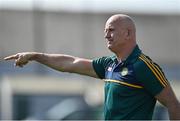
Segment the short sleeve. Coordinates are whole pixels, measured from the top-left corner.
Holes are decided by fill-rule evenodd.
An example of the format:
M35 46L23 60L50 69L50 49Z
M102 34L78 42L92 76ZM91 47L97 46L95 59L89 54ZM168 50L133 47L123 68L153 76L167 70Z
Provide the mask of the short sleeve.
M165 87L168 85L168 82L163 72L162 73L162 69L156 64L144 59L145 60L142 60L138 63L135 65L135 69L136 77L141 83L144 88L151 94L154 96L155 96L160 93L163 89Z
M104 79L105 77L105 70L109 63L110 63L111 59L110 57L102 57L100 58L94 59L93 62L93 67L96 73L100 79Z

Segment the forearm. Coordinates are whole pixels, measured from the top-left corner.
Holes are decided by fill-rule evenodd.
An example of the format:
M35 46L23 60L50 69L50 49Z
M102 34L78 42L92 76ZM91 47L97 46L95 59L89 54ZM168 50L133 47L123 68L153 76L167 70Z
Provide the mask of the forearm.
M170 120L180 120L180 103L177 103L175 107L172 107L168 109Z
M157 96L156 94L156 99L168 109L169 116L170 120L176 120L176 119L180 120L180 104L178 100L175 95L175 94L170 85L169 85L163 89Z
M21 67L22 67L28 63L30 61L36 61L47 66L57 70L59 71L66 72L76 73L86 75L93 77L98 77L95 72L92 65L92 60L81 58L76 57L68 55L60 54L50 54L34 52L25 52L21 53L18 53L14 55L9 56L4 58L6 60L10 60L14 59L15 61L15 65Z
M75 61L76 57L71 56L62 54L52 54L40 53L32 52L34 53L30 53L32 54L30 60L33 60L45 65L54 69L59 70L57 71L67 72L71 72L73 71L72 68L69 67L72 67L73 62Z

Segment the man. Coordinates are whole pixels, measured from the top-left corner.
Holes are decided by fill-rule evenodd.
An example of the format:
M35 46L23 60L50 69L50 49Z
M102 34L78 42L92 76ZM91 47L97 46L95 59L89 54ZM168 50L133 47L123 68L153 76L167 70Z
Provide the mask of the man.
M180 119L180 104L177 99L172 89L160 67L150 59L150 58L143 54L136 43L136 29L133 20L129 16L121 14L117 14L112 16L107 20L104 31L107 42L107 47L116 55L104 57L92 60L80 58L72 56L61 54L49 54L33 52L28 52L15 54L5 58L7 60L15 59L15 65L22 67L30 61L36 61L40 63L44 64L52 68L63 72L67 72L76 73L93 77L100 78L105 80L105 90L104 111L104 115L106 120L131 120L135 119L137 120L142 119L151 120L156 101L157 100L167 107L169 113L170 119Z

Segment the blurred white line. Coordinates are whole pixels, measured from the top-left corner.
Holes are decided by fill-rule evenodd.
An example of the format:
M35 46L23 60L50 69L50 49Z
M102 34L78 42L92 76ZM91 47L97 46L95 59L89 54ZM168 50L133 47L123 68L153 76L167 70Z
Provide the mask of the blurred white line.
M123 12L136 13L140 13L167 14L180 14L180 0L0 0L0 8L3 9L16 9L33 10L33 6L37 3L39 8L46 11L60 11L79 12L105 12L103 13L112 12Z

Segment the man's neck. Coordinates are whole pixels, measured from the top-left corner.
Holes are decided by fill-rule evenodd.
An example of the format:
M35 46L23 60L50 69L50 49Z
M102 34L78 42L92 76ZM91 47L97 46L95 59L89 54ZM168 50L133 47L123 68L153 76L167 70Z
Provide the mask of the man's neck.
M132 46L128 46L121 49L122 50L117 53L116 54L118 61L121 62L127 59L130 54L131 54L134 49L136 45L136 44Z

